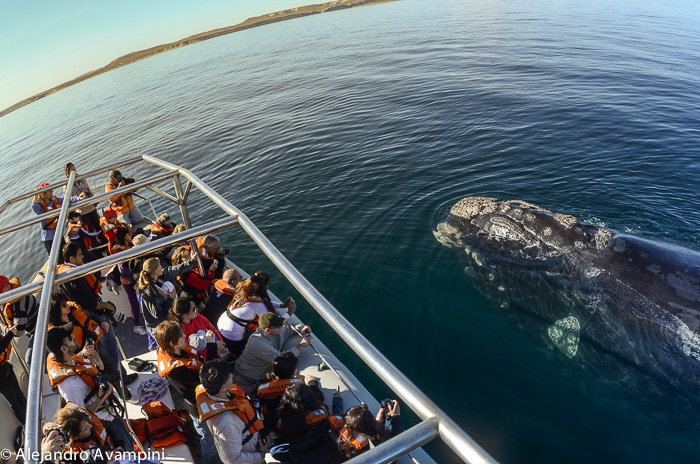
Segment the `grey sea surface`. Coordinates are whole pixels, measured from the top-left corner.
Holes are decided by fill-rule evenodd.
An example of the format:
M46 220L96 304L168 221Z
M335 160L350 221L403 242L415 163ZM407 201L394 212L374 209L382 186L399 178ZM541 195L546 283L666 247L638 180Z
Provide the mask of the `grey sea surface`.
M0 118L0 200L63 177L62 165L70 159L82 172L143 153L186 166L243 211L343 314L498 460L504 463L695 463L700 455L698 411L667 409L663 399L639 398L601 372L593 372L552 348L545 336L512 324L506 311L492 306L467 279L456 256L437 242L431 232L459 198L478 195L521 199L615 229L696 249L700 246L698 195L700 180L700 6L690 1L458 1L408 0L308 17L248 30L155 56L83 82ZM37 229L0 238L3 260L0 273L25 279L46 259ZM219 233L233 261L250 271L268 270L276 295L298 295L239 228ZM392 395L306 303L300 302L298 314L380 399ZM221 212L193 191L189 208L195 225L221 216ZM7 210L3 220L7 225L32 216L28 201ZM442 445L428 446L438 462L457 462L453 454ZM123 172L142 180L157 170L140 164ZM178 211L146 190L158 211ZM409 426L417 421L407 405L402 405Z

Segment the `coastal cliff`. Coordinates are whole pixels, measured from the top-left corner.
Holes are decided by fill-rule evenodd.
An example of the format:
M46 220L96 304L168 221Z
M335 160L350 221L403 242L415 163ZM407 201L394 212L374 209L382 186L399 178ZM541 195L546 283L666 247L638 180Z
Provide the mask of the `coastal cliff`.
M156 46L143 50L124 55L112 61L104 67L88 72L71 80L21 101L1 111L0 117L31 103L68 87L104 73L149 57L158 54L206 40L247 29L273 23L316 14L362 6L389 2L398 0L338 0L330 2L303 6L279 11L259 16L249 18L238 24L193 35L177 41Z

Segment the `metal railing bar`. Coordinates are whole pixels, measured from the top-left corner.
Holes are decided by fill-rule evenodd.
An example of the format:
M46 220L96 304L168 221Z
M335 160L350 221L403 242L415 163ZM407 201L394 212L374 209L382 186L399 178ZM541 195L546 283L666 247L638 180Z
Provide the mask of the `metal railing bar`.
M30 371L28 383L28 393L34 397L27 403L26 418L26 424L41 424L43 368L44 362L43 358L46 333L48 326L48 314L52 288L54 283L61 245L61 236L57 234L53 240L45 277L36 324L35 333L34 349L32 353L32 367ZM34 451L40 451L41 426L37 427L27 427L24 447L27 458L26 462L30 464L37 462L36 459L31 459ZM55 231L63 231L68 217L69 202L63 201ZM74 170L70 175L67 182L68 192L72 190L76 175Z
M354 464L382 464L389 463L428 443L439 436L439 421L436 417L432 417L423 421L407 430L374 448L373 448L346 462Z
M240 225L280 271L349 346L406 404L424 420L434 416L440 420L440 434L443 441L464 461L470 463L498 463L446 414L406 376L399 370L378 350L307 280L245 215L189 171L169 163L144 154L143 159L169 170L178 170L180 174L189 180L202 192L229 214L238 214Z
M150 184L160 182L168 179L176 175L171 172L156 176L104 193L70 204L69 211L73 211L87 205L98 203L101 201L120 194L125 193L145 187ZM0 229L0 236L19 230L30 225L34 224L59 215L55 210L34 217L7 227Z
M184 200L180 182L179 171L177 176L173 178L174 186L183 223L187 229L191 228L191 224L185 198ZM193 255L197 261L197 265L200 275L206 275L202 259L198 251L198 247L195 240L190 240L189 245Z
M189 196L191 189L193 185L191 181L189 179L186 185L185 190L183 197L183 202L186 202Z
M67 180L52 184L39 190L26 193L12 198L6 201L0 209L0 213L10 204L29 198L36 194L50 190L54 190L57 188L67 184ZM136 157L96 170L83 174L75 178L75 181L84 179L127 165L142 161L142 157Z
M145 187L162 197L176 204L180 203L177 201L176 197L175 197L152 185L149 185Z
M229 227L238 223L238 217L228 217L175 234L155 240L141 246L132 248L94 261L75 268L75 269L57 275L53 283L57 285L112 266L119 263L138 257L156 250L212 232ZM13 290L0 294L0 304L15 300L29 294L35 293L42 289L44 282L38 282L25 285ZM38 333L35 337L35 343L38 343Z

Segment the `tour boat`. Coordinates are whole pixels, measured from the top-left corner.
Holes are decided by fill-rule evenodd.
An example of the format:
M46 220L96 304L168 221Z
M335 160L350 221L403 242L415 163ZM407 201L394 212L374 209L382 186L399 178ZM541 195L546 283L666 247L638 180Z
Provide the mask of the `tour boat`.
M278 269L336 333L385 383L394 393L404 410L411 409L422 421L393 438L347 462L382 463L391 462L398 459L400 463L432 463L436 462L420 447L439 436L462 461L470 463L492 463L497 462L366 339L285 257L252 222L249 218L187 169L147 155L143 155L77 176L74 170L68 179L9 199L0 208L2 214L10 204L29 201L38 192L57 189L66 185L69 193L75 180L92 178L118 168L140 162L158 167L163 172L106 193L95 192L93 197L73 203L64 200L62 207L39 216L25 218L0 230L0 236L23 229L26 234L34 231L40 221L58 216L58 230L65 230L68 213L88 204L108 204L107 198L145 188L173 203L180 210L182 222L187 230L91 262L64 273L56 274L60 240L55 240L48 260L26 285L0 295L0 304L16 300L26 295L35 294L40 304L30 368L23 362L28 340L26 336L15 337L10 361L28 400L23 453L27 463L39 462L34 458L40 449L42 422L51 421L59 405L59 394L51 389L45 369L45 351L37 348L45 346L51 290L53 286L99 271L106 270L117 264L165 247L197 238L235 225L240 226ZM314 335L312 346L299 353L299 376L312 375L319 379L329 411L333 392L341 391L346 409L363 401L374 413L380 408L379 402L324 344ZM127 362L134 357L155 362L156 351L147 351L145 337L132 334L131 321L116 327L116 335L127 348L119 357L128 374L133 372ZM224 212L223 217L193 228L186 205L192 187L197 188ZM13 449L16 432L20 424L5 401L0 401L0 413L3 420L0 449ZM158 451L154 456L164 463L194 462L186 444ZM129 317L130 307L124 291L117 295L103 289L103 299L114 302L119 312ZM158 373L138 372L138 379L128 387L138 400L137 386ZM126 416L131 419L144 417L139 404L126 403ZM161 401L172 407L174 402L167 390ZM169 193L157 184L172 182L173 193ZM245 278L246 272L228 261L226 265L237 268ZM277 462L268 454L267 463ZM290 322L300 323L295 314ZM143 351L138 353L138 346L143 346ZM6 217L4 223L13 223Z

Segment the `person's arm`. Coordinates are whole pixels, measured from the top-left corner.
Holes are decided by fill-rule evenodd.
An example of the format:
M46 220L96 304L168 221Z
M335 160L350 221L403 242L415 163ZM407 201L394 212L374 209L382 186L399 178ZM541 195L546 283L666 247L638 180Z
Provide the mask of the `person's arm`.
M343 398L339 391L334 393L332 400L332 414L338 415L342 415L345 411Z
M196 263L196 262L193 258L178 265L174 266L167 267L163 269L163 274L162 279L169 281L173 280L177 277L193 269Z
M31 205L31 209L36 215L40 215L45 213L43 207L40 203L32 201ZM48 225L46 220L44 220L39 223L42 229L47 229Z
M257 452L253 453L249 452L244 452L242 449L243 432L245 427L243 421L233 414L223 413L208 419L212 422L212 432L221 446L219 456L224 464L255 463L262 461L264 457L263 453Z
M115 189L116 188L112 186L111 183L107 183L105 186L105 193L111 191ZM108 200L112 203L116 203L118 202L121 195L119 195L112 197L108 198Z
M10 344L12 340L16 334L16 330L17 324L16 324L9 328L8 328L0 341L0 353L5 351Z
M319 401L324 402L324 396L323 392L320 387L319 380L315 377L311 375L307 375L305 378L305 382L312 390L314 395Z

